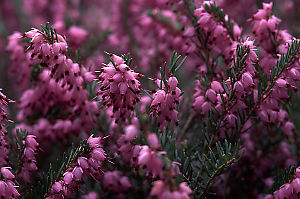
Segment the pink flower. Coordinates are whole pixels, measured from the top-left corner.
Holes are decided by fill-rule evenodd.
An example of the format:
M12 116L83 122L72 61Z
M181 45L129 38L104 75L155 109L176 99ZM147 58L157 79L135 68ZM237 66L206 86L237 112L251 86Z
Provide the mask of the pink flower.
M250 87L254 86L254 84L252 76L249 72L247 72L242 75L242 80L241 80L244 86L246 87Z
M213 89L209 89L206 91L206 95L205 96L213 103L216 101L217 97L216 93Z
M168 85L170 80L171 82L172 88L169 84L170 88L170 91L163 83L162 85L162 89L157 90L155 94L154 92L153 98L154 98L150 106L151 108L151 112L149 112L153 115L157 115L157 119L161 130L171 121L175 122L176 125L178 125L178 120L177 116L178 112L176 109L176 107L179 102L181 91L177 86L178 81L177 81L176 77L170 77L168 81ZM158 81L158 85L160 85L160 81Z
M99 77L100 88L98 94L104 105L112 109L113 113L113 118L117 121L121 120L124 121L128 118L133 116L134 105L140 100L140 83L137 79L142 75L137 73L136 73L127 66L122 58L115 55L111 54L111 59L115 62L116 66L114 66L112 62L102 68Z
M12 171L8 170L12 168L9 167L2 167L1 169L1 173L5 178L12 179L16 177L10 172Z
M89 33L85 30L77 26L71 26L68 31L68 34L72 43L73 43L78 47L83 43L86 38L88 34Z
M147 138L149 144L152 148L157 149L160 147L158 140L157 135L153 133L152 133L148 135Z
M147 168L147 175L148 175L154 178L157 177L162 177L163 163L161 159L160 158L161 153L156 153L156 152L151 150L148 146L142 146L141 149L140 153L139 151L138 164L141 165L145 165Z
M73 179L73 173L71 172L68 172L64 173L64 179L63 177L65 184L70 184Z
M281 186L279 190L275 191L274 194L275 199L281 199L288 198L292 195L293 191L293 187L289 184L285 184Z
M53 192L56 193L60 193L58 192L62 191L62 186L61 182L55 182L53 186L52 187Z
M300 179L298 178L294 179L291 183L291 184L295 193L298 194L299 191L300 193Z
M139 132L136 126L134 125L128 125L130 126L126 126L125 129L125 136L127 140L131 140L137 136Z
M224 90L221 84L222 83L220 83L217 81L212 81L211 83L211 87L216 93L220 93L218 92L223 93L224 91Z
M284 124L283 130L286 136L292 136L293 135L293 131L295 128L294 124L292 122L288 121Z

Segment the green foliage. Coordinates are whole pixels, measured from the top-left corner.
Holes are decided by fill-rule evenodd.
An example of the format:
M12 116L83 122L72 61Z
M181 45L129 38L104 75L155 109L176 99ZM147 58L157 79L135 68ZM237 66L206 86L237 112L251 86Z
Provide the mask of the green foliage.
M177 52L173 51L170 62L168 68L169 73L174 75L175 73L176 72L182 67L184 63L187 58L187 56L186 56L181 60L179 64L177 64L181 57ZM160 89L162 89L162 81L166 87L168 84L166 78L167 78L166 69L166 62L165 62L163 67L160 67L161 76L161 80L162 80L160 85Z
M16 137L16 141L18 153L17 159L18 161L18 171L21 167L20 163L21 164L22 163L21 159L24 152L25 146L26 148L25 142L24 142L27 136L28 136L28 132L26 130L22 129L16 129L17 136Z
M145 93L153 100L154 100L153 96L146 90L144 90Z
M125 54L121 56L124 60L126 65L130 67L132 62L132 58L130 58L130 54L129 52L126 56Z
M224 143L223 145L219 140L216 144L216 150L212 150L209 146L209 150L208 155L203 155L204 159L199 159L205 171L207 176L203 177L207 179L205 179L203 184L205 187L204 191L203 191L201 196L202 198L206 198L210 187L214 180L219 176L229 167L234 163L238 162L241 159L242 155L238 156L239 148L240 148L240 144L239 140L234 146L232 150L232 144L227 142L226 138Z
M244 154L239 155L238 153L240 148L240 142L238 141L233 144L229 143L225 138L224 142L219 141L214 144L212 148L209 144L213 141L208 137L206 137L207 141L206 143L192 144L186 143L176 144L176 135L171 130L165 129L159 136L160 144L163 150L166 151L170 160L175 161L181 163L180 167L180 171L182 175L180 179L187 182L194 192L194 198L207 198L210 194L209 189L218 177L222 174L233 164L238 162Z
M295 39L290 43L292 44L288 44L288 48L286 53L284 54L282 53L279 60L277 62L276 66L273 67L270 77L270 81L271 83L269 87L268 89L267 87L267 91L271 90L271 89L275 84L277 79L279 78L283 71L284 71L290 67L296 60L295 55L299 52L300 44L300 40Z
M184 57L178 65L177 64L181 57L182 56L177 53L178 52L173 51L170 62L169 67L169 72L173 74L175 74L175 72L177 72L183 65L187 58L187 56Z
M41 33L42 34L46 37L48 42L52 44L56 41L58 42L58 39L56 29L53 29L49 22L47 22L45 26L43 25L41 25L42 30Z

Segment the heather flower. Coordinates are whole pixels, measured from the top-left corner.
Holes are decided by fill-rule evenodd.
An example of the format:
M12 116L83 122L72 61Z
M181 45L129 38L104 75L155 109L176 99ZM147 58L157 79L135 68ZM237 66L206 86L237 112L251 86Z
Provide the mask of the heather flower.
M124 59L118 56L111 54L111 58L113 62L106 65L101 69L101 73L99 76L100 90L99 88L98 94L99 98L103 101L103 104L107 107L112 109L113 113L113 118L118 122L119 120L124 121L127 119L132 117L134 113L134 107L136 103L140 101L140 91L141 93L140 83L138 79L141 77L141 74L137 73L130 69L128 65L126 65Z
M101 141L101 137L96 137L90 136L87 141L88 147L89 145L88 151L80 147L78 151L82 150L80 154L77 155L80 156L73 160L70 164L66 166L67 169L57 181L53 183L47 195L47 198L65 198L63 197L71 198L73 190L77 190L80 182L82 182L83 174L93 177L96 180L100 180L102 170L101 170L103 162L106 158L106 154L102 148ZM80 155L84 154L84 156Z
M22 162L22 166L20 172L19 170L18 176L24 180L25 182L29 183L31 178L31 172L37 171L38 169L36 165L36 160L37 148L39 145L39 144L36 140L36 136L32 135L27 135L25 139L21 142L23 142L23 148L20 148L20 146L18 146L20 151L21 149L23 152L20 161Z
M118 155L115 156L120 157L118 158L122 157L122 158L126 163L130 163L135 166L137 159L140 149L140 146L136 145L133 144L132 141L139 136L139 131L136 125L130 125L125 127L125 134L121 135L117 143L118 147L117 151Z
M152 133L148 135L147 138L148 142L150 146L151 147L155 149L158 149L160 147L158 139L156 134Z
M8 170L12 168L8 167L2 167L0 171L2 172L0 173L4 176L3 177L10 179L12 179L16 177L10 172L12 171Z
M206 42L205 47L209 49L213 54L222 56L225 60L226 63L229 63L232 57L233 49L233 41L239 39L241 32L241 30L237 24L233 23L233 32L229 32L225 25L219 18L215 18L214 13L209 13L205 10L205 6L210 6L215 3L212 1L203 1L201 7L194 10L194 15L199 18L197 24L198 31L202 32L205 37L207 41ZM228 19L228 15L224 17Z
M84 84L92 80L94 76L77 63L74 63L68 56L67 52L68 46L64 38L58 34L53 38L37 29L33 29L23 35L31 39L29 47L26 53L29 57L32 66L41 67L41 71L36 76L34 86L24 92L21 98L19 106L20 110L17 117L22 123L18 126L27 126L26 129L36 135L38 141L43 145L49 144L45 142L53 141L57 138L64 140L73 133L78 134L82 132L86 132L92 128L95 123L97 112L97 103L89 100L88 92L83 88ZM32 122L31 118L34 113L38 113L36 122ZM68 114L62 114L62 107L67 110Z
M73 45L78 48L85 40L88 34L89 33L85 30L77 26L71 26L68 30L68 35L70 39L70 43L71 41Z
M157 90L154 94L153 97L154 98L150 106L152 115L157 115L157 119L160 129L168 125L169 121L173 121L177 126L179 121L177 117L178 112L176 109L178 103L179 105L179 99L181 94L181 90L177 87L178 81L176 77L170 77L168 81L168 85L166 85L162 84L162 88Z
M285 184L281 186L279 190L274 192L274 198L277 199L292 198L293 196L292 197L293 193L293 187L289 184ZM296 198L295 195L294 198Z
M295 127L293 123L289 121L288 121L284 124L283 129L283 130L286 136L292 136L293 132L293 130Z
M147 169L147 175L152 177L154 178L158 177L162 178L163 176L163 168L164 164L162 158L161 160L162 155L165 155L165 152L158 152L154 151L150 148L147 146L141 146L141 149L139 153L138 159L138 163L141 167L142 166L144 165Z

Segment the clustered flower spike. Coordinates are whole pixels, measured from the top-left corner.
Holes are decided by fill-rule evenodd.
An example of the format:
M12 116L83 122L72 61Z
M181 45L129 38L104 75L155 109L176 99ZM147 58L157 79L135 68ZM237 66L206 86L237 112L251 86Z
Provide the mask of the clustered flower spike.
M290 43L292 36L285 30L280 30L278 27L281 20L276 17L272 15L272 11L273 3L263 3L263 9L259 9L257 13L253 15L251 19L253 23L253 27L252 30L255 35L257 39L257 44L262 47L260 54L261 54L260 64L264 72L270 74L272 69L276 64L277 54L285 53L287 48L287 43Z
M270 36L273 34L278 34L276 37L279 39L283 38L286 39L286 37L291 38L291 37L286 31L278 30L277 27L281 21L281 20L276 17L272 14L272 10L273 4L272 2L270 3L263 3L263 9L259 9L257 13L254 14L251 19L253 20L253 32L257 38L258 40L258 44L259 46L263 46L268 52L273 51L273 47L274 43L270 40ZM277 47L281 48L280 46Z
M111 22L110 27L113 33L108 38L109 42L116 48L124 52L132 52L134 56L139 61L140 71L149 73L156 72L152 69L158 69L158 66L172 54L172 50L175 49L181 54L187 54L193 57L196 46L189 38L194 35L194 31L187 17L178 13L184 13L184 7L181 3L177 5L171 1L159 0L150 1L142 0L133 0L126 3L126 7L130 15L126 16L127 24L134 24L134 29L129 29L125 24L121 22L124 18L123 11L125 3L122 1L116 1L111 5L114 12L114 14L110 16ZM155 60L157 55L159 55L158 63L153 66L153 60Z
M68 56L68 46L66 41L61 35L57 34L52 38L47 34L36 29L31 30L23 35L31 39L27 52L31 66L33 71L37 70L37 74L32 77L35 83L33 87L24 92L20 100L18 118L22 123L17 127L25 129L37 136L37 140L42 144L56 139L65 139L72 134L78 134L89 131L94 126L98 112L97 103L89 100L89 95L88 90L84 89L84 85L94 79L94 75L83 66L73 62ZM32 115L35 115L35 122L32 121ZM68 111L63 114L63 110Z
M221 126L226 127L222 129L231 128L235 128L238 116L238 110L245 110L247 107L244 101L245 97L250 95L252 90L255 85L253 79L255 75L256 70L254 64L257 60L256 50L252 40L247 39L241 43L235 43L234 46L235 50L233 54L235 58L242 55L237 55L237 49L243 56L244 61L243 65L236 68L237 63L232 63L232 67L235 71L236 75L236 79L233 80L229 78L224 82L229 90L235 90L236 100L230 105L231 109L225 110L225 114L224 119L221 124ZM221 81L213 80L207 89L199 83L201 81L196 81L196 91L194 95L195 100L193 104L193 108L197 111L201 111L201 114L205 114L211 109L213 105L218 114L222 114L223 108L223 102L222 98L224 99L224 103L228 105L229 104L228 100L229 94L224 88ZM231 81L235 81L232 86ZM233 62L237 62L234 59Z
M31 179L31 177L30 173L33 172L37 171L38 169L36 165L36 159L37 149L39 145L39 144L36 140L36 136L32 135L27 135L25 139L25 140L22 141L23 143L24 148L23 149L19 148L19 150L23 150L22 157L21 156L22 165L21 169L18 175L21 178L26 182L29 183Z
M111 61L108 65L104 65L99 76L100 90L99 88L98 95L101 101L102 100L104 105L109 108L109 110L113 112L112 117L117 121L125 121L133 116L134 112L134 105L140 100L141 86L138 78L142 77L142 75L135 72L127 66L123 58L110 53Z
M67 165L67 168L59 179L52 184L46 198L49 199L70 198L71 198L74 190L78 190L80 184L83 178L83 174L85 174L92 177L96 180L100 180L102 177L102 166L103 162L106 158L106 154L102 148L101 142L102 138L100 137L95 137L90 136L87 142L89 147L88 151L83 151L84 156L80 156L73 160L70 165ZM84 149L78 149L80 150L86 150Z
M158 177L161 178L163 177L163 168L164 164L162 159L161 157L166 154L164 151L158 152L150 148L149 146L145 145L140 147L142 148L141 149L139 153L138 161L138 165L143 166L145 166L147 169L147 175L154 178Z
M201 7L194 10L194 15L199 18L197 22L197 25L199 29L204 35L206 38L206 44L208 49L210 49L213 54L220 55L223 57L226 63L230 63L232 56L233 51L232 49L233 41L240 37L241 33L240 27L235 23L233 25L233 32L229 32L225 24L212 13L207 12L206 7L212 7L215 3L212 1L203 1ZM224 16L228 24L228 15Z
M150 109L152 116L156 115L157 117L158 125L162 131L163 127L167 126L170 121L173 121L177 126L179 121L177 117L178 112L176 108L179 103L179 99L181 94L181 90L177 87L178 83L178 82L177 78L172 76L168 80L166 86L163 82L162 84L162 88L157 90L154 94L153 97L154 98L150 106L151 110ZM162 80L158 80L157 82L160 87L160 81Z
M179 173L178 164L180 163L170 161L167 156L166 152L161 150L159 142L156 134L152 133L148 134L147 139L149 146L147 145L140 146L140 150L138 156L138 160L137 164L142 168L147 170L146 175L150 177L155 178L163 179L167 176L171 176L173 177ZM163 160L167 160L166 162ZM168 173L167 175L165 174Z
M260 53L260 66L270 79L272 72L277 60L280 59L280 53L287 53L288 44L291 44L292 36L284 30L279 30L278 25L282 21L273 15L272 14L273 3L263 3L263 9L259 9L257 13L250 19L253 21L253 32L258 40L258 46L262 46ZM283 129L286 135L291 135L291 132L294 127L291 121L288 121L287 114L283 107L280 105L280 101L289 99L288 88L296 90L297 84L300 78L299 68L300 64L297 60L284 70L280 76L273 77L275 82L270 94L266 97L264 94L263 98L266 98L256 112L261 120L266 123L277 123L279 126L283 124ZM299 60L299 55L295 58Z
M129 125L125 127L125 134L121 135L117 142L118 148L116 156L120 158L122 157L122 159L127 165L128 163L134 165L136 164L138 155L139 155L140 147L139 145L135 145L131 142L139 135L139 131L136 125Z

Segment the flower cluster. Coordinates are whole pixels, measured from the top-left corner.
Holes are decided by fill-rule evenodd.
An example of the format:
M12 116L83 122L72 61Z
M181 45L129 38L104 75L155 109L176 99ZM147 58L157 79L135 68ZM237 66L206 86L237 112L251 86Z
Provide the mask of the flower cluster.
M158 126L162 129L164 127L171 121L173 121L177 126L179 122L177 116L178 112L176 109L178 103L179 105L179 99L181 94L181 90L177 87L178 83L178 81L176 77L170 77L166 83L168 84L161 83L162 87L154 93L153 98L154 98L150 106L151 108L151 114L153 115L157 115ZM158 84L160 84L160 80Z
M21 159L22 165L21 169L18 175L21 178L26 182L29 183L30 181L31 176L30 173L33 172L37 171L38 169L36 165L36 160L37 148L39 145L37 141L36 140L36 136L32 135L24 135L26 136L24 140L22 140L22 149L21 146L18 146L20 151L21 149L23 152L21 155Z
M99 179L99 176L101 176L101 170L103 162L106 158L106 155L101 146L101 137L94 137L90 136L88 140L86 146L80 146L76 154L73 154L74 158L66 167L66 169L60 178L53 183L48 193L46 198L50 199L51 198L64 198L66 197L71 198L72 196L73 190L77 190L79 184L82 180L84 174L91 176L95 179Z
M134 0L127 2L117 0L112 6L111 10L115 13L111 17L111 23L110 28L114 31L108 38L111 44L123 52L132 52L133 57L137 60L139 60L140 71L155 74L154 68L158 69L161 64L171 55L173 49L176 48L179 53L184 54L189 54L192 56L196 46L189 38L193 34L193 30L187 17L185 16L176 14L176 12L185 12L181 9L182 5L171 4L166 1L161 1L157 0L149 2L145 0ZM128 14L127 22L123 23L124 16L123 15L124 8L126 8ZM159 55L158 62L154 64L153 59Z
M206 88L197 81L196 91L194 95L195 100L193 104L194 109L197 111L201 110L201 114L205 114L214 106L216 111L221 115L224 110L226 113L223 123L224 122L230 125L225 127L235 127L237 118L238 110L245 110L247 107L243 99L247 99L247 96L251 95L251 91L255 84L253 80L256 70L253 64L257 61L257 56L255 52L255 46L253 45L253 41L247 40L240 44L235 45L235 50L234 56L236 57L240 56L239 60L245 59L243 63L237 62L237 60L234 60L230 69L235 71L235 77L227 79L223 85L221 81L214 80L210 83L210 87ZM235 101L229 101L229 99L233 93L233 91L236 98ZM232 108L223 110L224 105ZM228 89L226 91L225 87Z
M158 152L154 151L148 146L141 146L141 151L140 149L138 160L138 164L141 166L145 166L147 169L147 175L154 178L158 177L162 178L163 176L163 172L162 174L164 164L161 158L161 156L165 155L165 152Z
M140 146L132 144L132 141L139 135L139 131L136 125L130 125L125 127L125 134L120 136L120 137L117 142L117 145L118 147L116 157L120 156L118 155L117 154L120 154L121 155L124 162L126 163L130 163L134 165L136 163L138 155L140 150Z
M44 31L44 33L36 29L31 30L23 35L31 39L27 54L30 58L32 70L37 71L35 75L35 86L25 91L22 96L19 106L20 110L18 114L18 119L23 123L18 126L22 128L34 133L39 141L44 140L54 141L56 138L65 139L73 133L78 134L82 132L86 132L92 128L95 123L97 112L97 106L96 102L89 101L89 94L84 88L84 84L90 82L94 77L85 67L73 62L68 56L68 46L64 38L60 35ZM61 112L63 107L66 113Z
M117 121L125 121L133 116L134 112L134 107L136 103L140 100L141 85L138 79L143 75L135 72L126 64L124 59L120 57L110 53L111 60L112 62L102 68L100 72L99 79L100 87L98 93L99 98L103 101L103 103L109 110L113 112L112 117Z
M219 55L223 57L228 64L232 57L232 53L233 53L232 49L233 41L240 37L241 33L240 27L234 22L233 28L233 32L228 28L229 24L233 22L229 21L229 17L225 15L225 21L220 20L220 18L207 9L212 9L216 4L212 1L204 1L200 8L195 9L194 15L200 19L197 21L197 25L200 32L203 32L205 38L207 38L205 42L206 42L207 48L211 50L212 53Z

